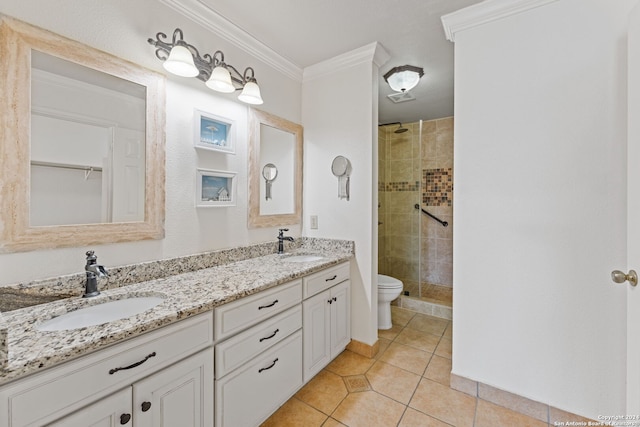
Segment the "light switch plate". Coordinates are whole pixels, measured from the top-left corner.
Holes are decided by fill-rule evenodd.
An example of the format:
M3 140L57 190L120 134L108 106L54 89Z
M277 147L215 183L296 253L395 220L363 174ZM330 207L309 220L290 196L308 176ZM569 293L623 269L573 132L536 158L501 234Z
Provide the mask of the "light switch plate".
M318 229L318 216L316 215L311 215L310 218L310 229Z

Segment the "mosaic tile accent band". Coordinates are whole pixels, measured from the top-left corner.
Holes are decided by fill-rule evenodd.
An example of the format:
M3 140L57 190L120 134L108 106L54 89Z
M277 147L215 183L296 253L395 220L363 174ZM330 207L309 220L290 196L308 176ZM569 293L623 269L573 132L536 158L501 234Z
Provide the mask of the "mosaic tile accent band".
M423 199L422 201L425 206L452 206L453 179L452 172L452 168L439 168L435 169L423 169Z
M389 182L387 183L379 182L379 191L391 192L400 191L419 191L420 187L420 182L416 181L412 183L407 181L400 181L398 182Z
M420 191L422 188L422 203L427 206L452 206L453 181L452 168L438 168L434 169L424 169L422 172L422 184L418 181L412 182L405 181L391 182L379 182L379 191L387 192Z

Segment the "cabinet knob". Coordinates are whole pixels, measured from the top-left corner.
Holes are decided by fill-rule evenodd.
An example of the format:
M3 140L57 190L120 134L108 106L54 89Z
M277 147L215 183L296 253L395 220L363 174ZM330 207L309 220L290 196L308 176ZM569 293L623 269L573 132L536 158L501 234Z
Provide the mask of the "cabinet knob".
M146 401L142 403L141 406L143 412L147 412L151 407L151 402Z
M131 418L131 414L128 414L124 413L126 414L121 414L120 419L120 424L123 425L127 424L130 420Z

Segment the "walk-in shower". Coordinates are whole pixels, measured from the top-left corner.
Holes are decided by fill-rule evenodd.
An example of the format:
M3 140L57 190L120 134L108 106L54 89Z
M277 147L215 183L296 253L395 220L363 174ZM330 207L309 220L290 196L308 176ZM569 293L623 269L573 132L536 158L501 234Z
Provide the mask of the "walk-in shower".
M379 209L378 272L396 278L404 282L404 295L400 298L408 305L420 301L451 307L453 281L452 274L452 240L454 225L452 220L453 206L453 117L441 119L402 124L398 122L379 125Z

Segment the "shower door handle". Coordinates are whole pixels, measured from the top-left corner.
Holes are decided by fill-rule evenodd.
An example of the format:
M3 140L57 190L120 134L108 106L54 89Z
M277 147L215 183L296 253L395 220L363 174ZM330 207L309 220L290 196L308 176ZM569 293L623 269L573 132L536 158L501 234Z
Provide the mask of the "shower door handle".
M633 270L629 270L627 274L619 270L614 270L611 274L612 280L616 283L623 283L627 280L632 286L636 286L638 283L638 277L637 273Z

